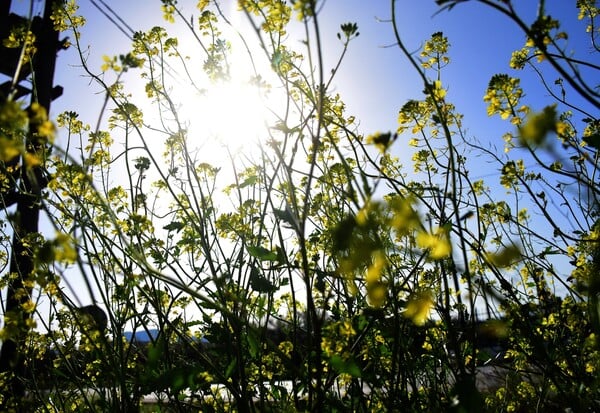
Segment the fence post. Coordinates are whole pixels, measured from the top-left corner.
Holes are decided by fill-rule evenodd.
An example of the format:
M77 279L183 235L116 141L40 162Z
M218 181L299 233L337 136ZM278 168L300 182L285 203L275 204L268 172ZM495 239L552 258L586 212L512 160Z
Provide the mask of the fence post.
M26 240L39 232L40 203L42 191L47 182L44 164L27 168L23 161L25 154L20 154L10 161L17 167L12 195L16 208L13 220L13 234L9 272L10 279L6 293L4 320L4 326L17 326L16 333L4 340L0 353L0 372L10 377L4 384L4 399L0 404L0 410L4 411L10 403L12 408L25 405L23 398L26 390L23 380L25 373L25 362L24 358L26 325L27 319L32 316L23 310L22 305L31 298L32 290L29 281L33 275L34 267L33 254ZM32 59L30 72L25 70L31 81L30 100L32 104L37 103L49 113L51 101L62 93L62 88L53 86L56 56L60 47L59 34L54 28L51 16L54 6L58 6L63 0L45 0L43 17L35 17L30 26L36 38L36 52ZM3 93L0 103L4 104L7 99L13 98L16 93L23 95L23 88L19 84L23 76L15 76L19 53L5 47L0 47L0 59L3 63L2 73L12 78L2 89L7 89L9 93ZM25 147L26 154L37 155L44 151L47 143L38 135L35 117L30 116L29 130ZM10 0L0 0L0 16L5 30L10 30L7 23L29 23L26 18L9 13L10 9ZM6 209L8 206L5 201L1 207Z

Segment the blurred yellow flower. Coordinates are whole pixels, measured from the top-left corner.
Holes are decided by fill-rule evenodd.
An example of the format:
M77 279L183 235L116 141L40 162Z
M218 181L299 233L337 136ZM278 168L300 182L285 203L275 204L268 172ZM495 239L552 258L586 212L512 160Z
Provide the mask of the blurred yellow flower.
M384 282L381 280L383 272L387 264L387 259L383 251L377 250L372 255L372 264L367 268L365 279L367 291L367 294L370 304L375 307L381 307L385 302L387 294L387 288Z
M442 230L439 230L432 234L424 231L419 232L416 237L416 243L421 248L429 250L429 257L434 260L442 259L448 257L451 253L451 245L446 233Z
M419 326L424 324L428 318L434 303L431 293L429 291L418 293L411 297L407 303L406 308L404 312L404 316L412 320L414 324L419 325Z

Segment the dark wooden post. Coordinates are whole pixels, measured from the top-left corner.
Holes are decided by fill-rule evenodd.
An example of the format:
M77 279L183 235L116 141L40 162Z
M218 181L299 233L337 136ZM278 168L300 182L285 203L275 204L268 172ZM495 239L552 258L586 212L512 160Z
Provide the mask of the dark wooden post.
M8 16L10 9L11 4L11 0L0 0L0 16L5 17L3 16Z
M24 354L26 323L30 315L23 310L22 304L31 298L32 291L28 282L31 278L34 268L33 254L26 242L28 237L39 232L39 222L41 193L46 183L43 167L25 168L22 159L16 159L16 163L21 166L17 176L15 192L16 209L13 221L14 228L9 272L12 278L7 287L4 319L5 325L15 325L17 333L4 341L0 353L0 373L12 372L13 376L4 390L8 390L11 394L4 394L5 406L0 405L0 410L5 411L9 403L14 407L22 406L25 389L23 381L25 370ZM46 0L42 18L36 17L31 28L35 35L37 51L32 60L32 70L30 75L32 82L31 103L37 103L49 112L51 102L57 91L53 86L56 57L59 46L59 33L55 31L50 17L54 6L63 0ZM31 154L40 154L45 148L46 142L36 134L39 126L31 116L25 151ZM10 10L10 1L0 0L0 13ZM21 17L9 14L0 15L8 21L18 21ZM0 59L5 61L9 52L4 47L0 52ZM3 73L11 77L11 73Z

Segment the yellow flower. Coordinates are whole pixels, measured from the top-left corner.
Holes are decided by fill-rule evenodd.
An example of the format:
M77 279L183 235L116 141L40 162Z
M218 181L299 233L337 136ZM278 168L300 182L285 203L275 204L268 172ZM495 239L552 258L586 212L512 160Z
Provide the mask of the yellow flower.
M535 147L544 143L548 134L551 132L558 132L557 123L558 125L557 118L556 105L551 105L544 108L541 112L528 116L527 121L520 129L520 138L523 143ZM564 131L564 127L561 125L561 131Z
M174 14L176 10L174 6L172 5L162 5L161 8L163 15L164 20L165 20L170 23L175 23Z
M199 11L203 11L209 4L209 0L199 0L196 7Z
M27 318L25 321L27 328L31 330L37 327L37 323L35 319L31 318Z
M433 234L423 231L419 232L416 237L416 243L421 248L429 250L429 257L434 260L442 259L448 257L451 253L451 245L444 230L438 230Z
M351 322L349 320L345 320L339 327L339 331L342 336L346 338L351 338L356 335L356 332L353 327Z
M414 324L419 325L423 325L426 321L432 308L434 303L433 298L430 292L422 292L414 295L407 303L406 308L404 312L404 316L412 320Z
M385 302L387 294L387 288L384 282L381 282L382 274L387 264L387 259L383 251L377 250L372 254L373 263L367 268L365 279L367 291L367 295L370 303L373 307L381 307Z
M393 215L390 221L390 226L395 229L399 236L404 236L414 229L419 227L421 223L418 215L413 206L413 200L410 198L394 197L390 202L390 207L393 213Z
M32 168L38 166L40 166L42 162L41 161L40 157L35 154L28 152L24 154L24 162L27 168Z
M12 160L21 153L22 146L21 143L6 137L0 137L0 161L6 163L10 162Z
M38 134L41 136L45 137L49 140L53 140L56 129L54 125L51 121L47 120L46 119L38 128Z
M31 313L35 310L36 306L34 302L31 300L29 300L21 304L22 309L27 313Z
M495 253L487 253L486 256L487 260L493 265L500 268L504 268L508 267L518 261L521 257L521 252L519 248L514 245L510 245Z
M442 85L441 81L437 80L433 83L432 94L437 100L440 100L444 98L446 94L446 90L442 87Z
M585 369L587 373L594 373L596 369L594 365L590 362L587 362L586 365Z
M376 146L382 153L386 152L387 150L396 139L398 134L393 134L390 132L385 133L377 132L373 134L368 136L367 136L366 140L367 144L372 144Z

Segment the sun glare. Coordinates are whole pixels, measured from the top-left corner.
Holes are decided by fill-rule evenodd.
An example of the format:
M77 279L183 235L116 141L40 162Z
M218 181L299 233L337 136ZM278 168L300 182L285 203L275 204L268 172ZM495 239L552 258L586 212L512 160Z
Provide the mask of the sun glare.
M207 79L201 86L201 90L188 87L183 94L182 108L188 128L188 136L190 144L200 149L199 154L210 162L212 148L222 155L224 147L232 154L256 154L259 146L268 140L269 126L273 118L270 109L276 109L275 94L266 83L272 75L270 61L265 61L263 54L258 45L252 45L241 40L241 34L244 30L240 22L232 17L228 38L229 50L227 54L227 74L225 78L211 81ZM261 77L257 78L255 67Z
M190 142L209 140L220 145L226 145L232 153L243 149L249 145L255 146L261 142L267 132L266 124L268 120L267 100L260 89L247 81L230 80L228 81L221 81L212 85L201 94L197 93L188 104L193 111L189 120Z

